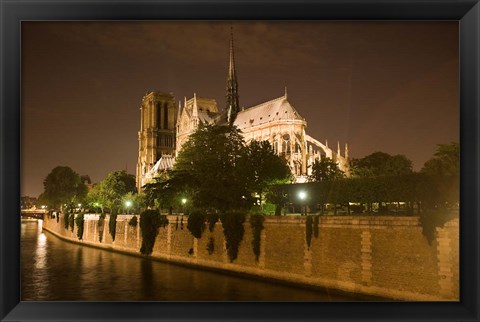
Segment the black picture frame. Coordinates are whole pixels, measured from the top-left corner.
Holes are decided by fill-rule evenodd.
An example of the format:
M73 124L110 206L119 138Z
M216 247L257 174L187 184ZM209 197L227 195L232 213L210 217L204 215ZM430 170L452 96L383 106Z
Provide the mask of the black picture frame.
M479 195L479 116L480 4L475 0L445 0L401 1L397 0L357 1L245 1L134 1L130 0L96 1L28 1L0 0L1 43L0 138L0 221L1 255L0 268L0 321L150 321L185 320L189 321L232 320L326 321L335 320L368 321L377 320L414 321L479 321ZM20 79L21 75L20 30L21 21L32 20L154 20L158 19L233 20L319 20L458 20L460 24L460 117L461 123L460 274L460 302L342 302L338 303L210 302L20 302L20 224L19 217L20 191Z

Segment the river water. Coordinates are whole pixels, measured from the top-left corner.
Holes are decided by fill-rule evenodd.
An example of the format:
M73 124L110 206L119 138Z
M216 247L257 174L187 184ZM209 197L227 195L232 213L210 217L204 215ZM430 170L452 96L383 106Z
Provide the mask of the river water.
M327 290L323 292L316 291L246 278L174 265L66 242L41 229L41 221L21 221L21 297L23 301L38 300L122 301L291 301L350 301L356 298L332 293Z

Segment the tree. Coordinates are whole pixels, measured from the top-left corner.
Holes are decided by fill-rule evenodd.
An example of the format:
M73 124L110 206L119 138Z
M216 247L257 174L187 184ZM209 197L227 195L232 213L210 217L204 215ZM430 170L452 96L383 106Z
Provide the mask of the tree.
M90 206L99 207L103 210L103 208L109 208L115 214L125 208L122 202L124 196L129 193L135 193L137 192L136 188L135 177L123 170L124 171L116 171L108 174L106 178L93 188L88 195L88 201Z
M229 209L247 208L248 198L247 182L240 167L245 150L243 138L240 132L235 126L215 125L201 125L190 137L188 141L184 144L179 154L170 178L165 186L176 191L185 190L191 194L189 198L193 207L219 210L223 212Z
M427 161L421 171L426 174L434 176L453 177L458 177L460 169L460 152L458 143L453 142L449 144L438 144L437 149L432 158Z
M459 144L454 142L447 144L439 144L433 157L426 162L420 172L426 175L427 180L424 184L423 190L424 196L431 203L430 206L437 206L442 207L458 203L459 197L460 156Z
M106 202L106 196L102 194L102 188L101 183L94 185L93 188L88 191L86 198L86 204L95 211L98 211L99 208L102 213L103 213Z
M65 166L57 166L48 174L43 183L44 187L44 191L39 198L52 207L59 208L65 204L69 205L74 204L81 203L87 194L87 187L82 182L79 175L69 167Z
M314 182L331 181L345 177L344 172L339 169L337 163L330 158L323 158L319 161L320 160L316 160L312 166L312 172L309 177L309 181Z
M413 172L412 167L412 161L403 155L396 155L392 156L383 152L375 152L361 159L351 159L351 172L353 176L367 178L386 176L390 176L410 174Z
M284 158L275 154L272 145L267 141L253 141L246 147L244 156L242 158L243 161L241 167L247 181L248 189L258 194L261 207L262 207L263 194L268 185L273 183L276 181L289 180L291 176L291 172Z
M185 191L191 182L187 179L190 177L184 175L184 173L179 171L170 171L170 175L163 174L154 178L154 180L144 185L145 203L146 207L151 207L163 209L167 209L170 214L174 208L178 208L181 204L181 199L195 194L193 192L187 193Z
M266 200L271 203L275 205L275 215L280 216L282 210L285 206L288 201L288 192L285 185L290 183L290 180L277 180L267 187L266 192Z

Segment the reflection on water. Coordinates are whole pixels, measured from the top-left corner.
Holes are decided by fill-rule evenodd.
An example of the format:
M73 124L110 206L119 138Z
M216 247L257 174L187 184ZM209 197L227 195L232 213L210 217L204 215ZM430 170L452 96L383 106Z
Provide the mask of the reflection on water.
M352 300L352 298L307 290L249 279L236 277L163 263L65 242L47 232L42 232L40 222L21 222L21 282L22 300L110 300L139 301L152 300L156 301L167 300L173 301L212 300L255 301L261 300L278 301L327 301Z

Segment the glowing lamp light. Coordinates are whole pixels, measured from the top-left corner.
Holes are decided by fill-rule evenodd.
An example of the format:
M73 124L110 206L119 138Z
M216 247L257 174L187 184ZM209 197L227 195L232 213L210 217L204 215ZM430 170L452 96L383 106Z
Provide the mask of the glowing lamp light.
M306 192L302 191L301 190L298 194L299 199L304 200L305 200L307 196Z
M125 205L126 207L130 207L132 204L132 202L128 200L129 201L125 201Z
M187 200L186 198L182 198L182 201L181 199L182 204L186 204Z

